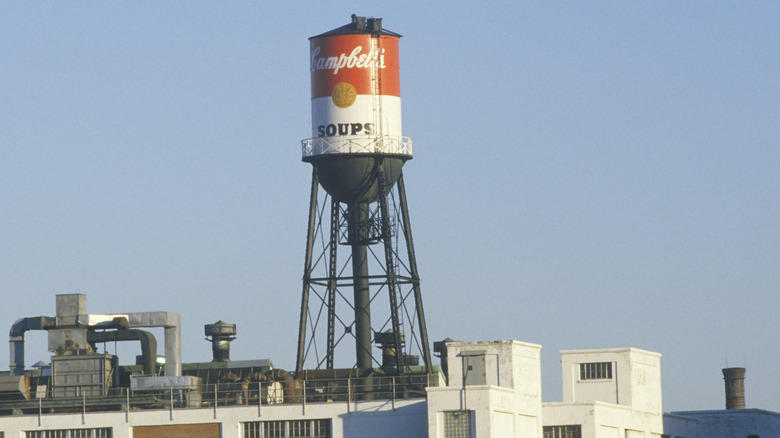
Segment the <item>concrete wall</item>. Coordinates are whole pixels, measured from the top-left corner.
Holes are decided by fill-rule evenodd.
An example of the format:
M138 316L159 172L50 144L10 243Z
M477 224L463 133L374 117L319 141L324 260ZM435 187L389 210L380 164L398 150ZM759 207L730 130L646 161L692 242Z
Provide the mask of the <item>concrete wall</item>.
M562 364L563 402L603 402L629 406L637 410L662 415L662 406L660 354L633 348L624 348L620 349L573 350L561 352ZM611 362L613 369L612 379L584 380L579 377L580 363L600 363Z
M695 438L698 436L696 427L697 423L695 419L678 415L665 413L663 417L663 421L664 433L671 438Z
M219 423L222 438L242 438L242 422L282 420L332 419L332 434L333 438L369 436L381 438L404 437L427 438L427 412L425 399L393 401L388 400L376 401L344 402L276 405L254 406L234 406L218 408L177 409L173 410L141 410L125 412L114 412L81 414L33 415L4 417L0 418L0 430L8 437L21 437L25 431L113 427L113 438L130 438L132 427L137 426L168 425L206 423Z
M543 403L542 414L544 426L563 425L581 425L582 438L609 438L613 437L630 438L640 437L644 438L659 437L663 433L663 422L661 416L637 411L629 407L600 402L582 402L576 403L556 402L556 403Z
M494 342L447 342L448 386L428 389L428 425L429 437L443 438L444 412L469 410L473 413L474 437L504 436L511 437L541 437L541 383L540 346L516 341L498 341ZM485 374L481 379L467 373ZM467 384L481 381L481 384Z
M756 409L740 409L734 410L692 411L673 412L673 416L695 419L697 436L701 438L746 438L753 435L763 438L773 438L780 437L780 413Z
M581 425L582 438L659 438L664 433L661 388L660 354L632 348L615 349L575 350L561 351L563 401L558 403L543 403L542 414L544 426ZM579 365L584 363L611 363L611 376L597 379L581 379Z

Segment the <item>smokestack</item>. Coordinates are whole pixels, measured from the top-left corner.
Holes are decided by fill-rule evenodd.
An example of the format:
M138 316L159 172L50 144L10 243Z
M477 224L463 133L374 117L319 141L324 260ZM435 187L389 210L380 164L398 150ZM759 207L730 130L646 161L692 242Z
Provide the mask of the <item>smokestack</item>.
M726 399L726 409L745 409L744 381L746 370L745 368L722 368L725 383Z

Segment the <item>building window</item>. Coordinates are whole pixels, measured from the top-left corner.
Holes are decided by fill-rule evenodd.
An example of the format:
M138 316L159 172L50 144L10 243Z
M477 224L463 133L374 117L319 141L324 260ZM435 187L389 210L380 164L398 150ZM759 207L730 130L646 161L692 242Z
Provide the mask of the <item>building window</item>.
M54 430L32 431L25 431L25 438L112 438L112 428L96 428L94 429L72 429Z
M294 420L272 421L246 422L242 423L244 432L243 437L246 438L331 438L331 419L316 419L314 420Z
M472 420L473 412L466 410L460 410L458 411L443 411L443 420L444 438L472 438Z
M581 425L561 425L559 426L543 426L543 438L581 438Z
M612 362L597 362L595 363L580 363L580 380L612 379L613 374L612 371Z

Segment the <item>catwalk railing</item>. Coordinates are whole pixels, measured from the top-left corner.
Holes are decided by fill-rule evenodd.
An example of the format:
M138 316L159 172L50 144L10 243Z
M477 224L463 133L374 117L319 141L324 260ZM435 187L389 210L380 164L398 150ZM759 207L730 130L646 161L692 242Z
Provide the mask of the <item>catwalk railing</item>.
M38 398L0 401L0 416L17 415L41 415L63 413L82 413L104 411L132 411L156 409L168 410L206 408L218 409L223 407L256 405L260 411L264 406L294 404L323 403L380 400L393 401L426 397L426 387L438 386L436 375L416 374L400 376L375 376L342 379L262 381L258 382L247 381L152 389L110 388L107 395L94 396L85 394L74 397Z
M345 154L379 154L412 156L412 141L410 137L396 136L364 136L356 135L353 136L319 137L306 139L301 141L303 159L318 155Z

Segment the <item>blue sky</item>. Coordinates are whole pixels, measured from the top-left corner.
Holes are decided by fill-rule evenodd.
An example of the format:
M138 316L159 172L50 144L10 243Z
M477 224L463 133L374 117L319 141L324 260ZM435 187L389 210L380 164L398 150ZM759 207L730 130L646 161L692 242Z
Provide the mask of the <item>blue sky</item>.
M183 318L185 361L210 360L210 345L203 340L203 325L220 319L238 324L232 359L270 358L278 368L294 368L311 166L300 161L300 142L310 131L308 37L348 23L350 14L383 17L385 27L400 34L404 134L413 138L415 155L404 170L430 338L469 340L515 339L541 344L544 400L560 400L559 350L632 346L662 353L664 410L719 409L725 405L721 367L747 366L746 405L779 411L780 301L780 2L513 2L504 6L472 2L448 2L444 5L332 2L269 5L239 2L5 2L0 7L0 287L7 304L0 306L0 326L22 317L54 314L55 293L85 293L90 313L176 310ZM48 357L44 333L27 335L27 365Z

